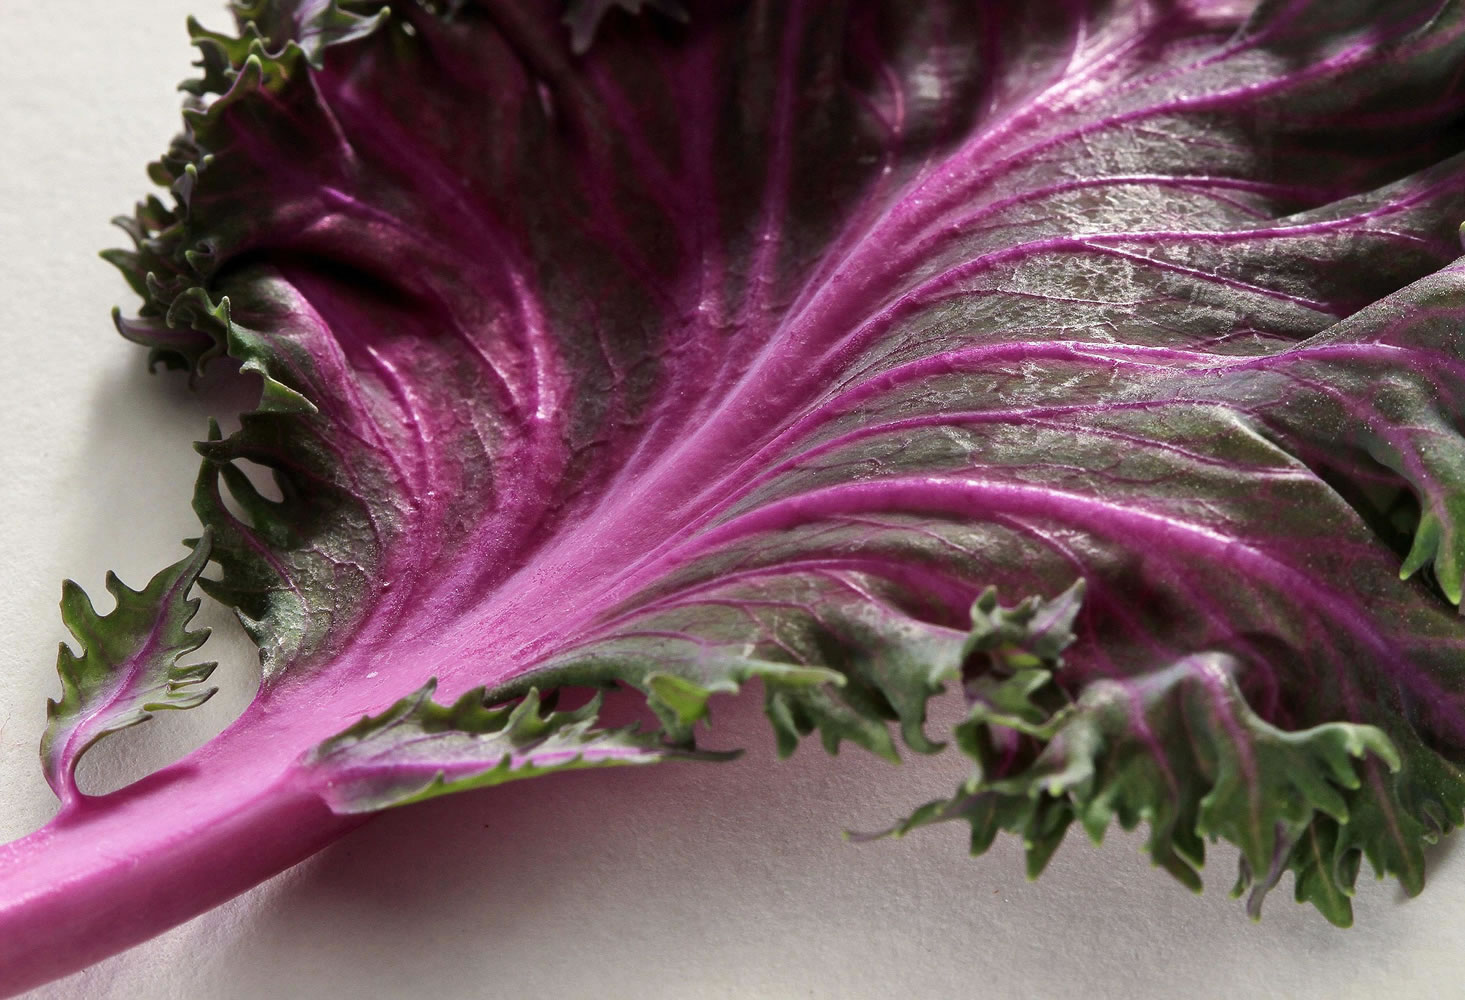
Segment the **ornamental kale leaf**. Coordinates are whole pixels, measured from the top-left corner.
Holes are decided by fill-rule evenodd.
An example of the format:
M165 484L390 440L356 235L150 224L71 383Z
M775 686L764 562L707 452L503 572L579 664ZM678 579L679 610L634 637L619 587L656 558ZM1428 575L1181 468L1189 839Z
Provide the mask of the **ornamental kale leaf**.
M1465 820L1465 438L1465 278L1458 233L1465 206L1465 4L1435 0L929 0L401 3L254 0L236 5L236 34L191 27L203 75L186 84L185 129L150 172L164 189L121 222L134 247L108 253L144 301L116 326L157 364L194 373L225 355L262 380L261 400L236 433L203 441L193 553L103 617L72 587L63 605L82 652L66 651L42 757L65 806L55 825L0 850L0 962L14 991L124 948L308 856L368 811L554 769L692 758L710 697L759 680L780 750L815 732L831 752L847 741L886 757L941 750L925 726L927 699L954 685L970 706L952 738L976 765L967 783L893 828L964 819L980 852L1001 829L1020 833L1036 874L1075 821L1090 835L1146 823L1154 861L1195 887L1208 839L1236 843L1252 907L1289 870L1299 896L1342 925L1361 861L1420 890L1424 845ZM108 796L81 796L72 777L78 755L106 732L203 700L207 666L183 666L194 583L239 614L265 664L258 699L230 729L188 759ZM585 685L639 689L659 720L655 729L597 727L595 704L557 711L553 691ZM278 500L245 475L249 462L272 470Z

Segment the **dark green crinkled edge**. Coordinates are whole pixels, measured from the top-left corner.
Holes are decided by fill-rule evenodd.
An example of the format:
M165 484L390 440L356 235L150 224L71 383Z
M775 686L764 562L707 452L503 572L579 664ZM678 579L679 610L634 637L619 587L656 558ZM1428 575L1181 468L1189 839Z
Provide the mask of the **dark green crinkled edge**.
M118 267L144 302L135 317L125 318L114 309L114 321L123 336L150 348L149 366L185 370L193 380L215 359L226 355L261 380L257 407L242 416L243 429L226 439L213 424L207 440L196 445L204 459L192 501L201 522L215 531L214 561L223 569L221 580L201 579L203 591L233 607L259 650L267 683L292 660L321 642L318 631L305 632L303 608L290 606L292 595L264 584L278 575L244 537L251 531L275 545L294 534L289 505L266 501L234 462L241 458L255 460L255 439L298 419L318 419L315 405L265 337L233 320L231 301L212 287L226 253L225 225L195 219L193 205L208 186L215 150L225 148L231 138L226 115L263 94L273 103L300 91L329 48L362 39L386 25L390 11L381 3L320 6L301 19L288 3L260 0L233 8L240 24L238 37L205 29L190 18L189 31L200 55L201 77L184 82L184 130L148 169L151 180L170 191L172 207L153 195L138 204L132 216L113 220L132 237L133 249L105 251L102 256ZM222 488L248 511L252 524L241 527L227 513ZM282 621L303 623L298 629L278 628Z
M967 682L970 713L955 729L956 743L977 767L953 797L929 802L887 831L854 839L896 838L923 826L960 819L971 825L971 853L983 854L1002 830L1022 838L1030 878L1038 877L1075 822L1098 844L1111 826L1150 828L1145 847L1154 864L1199 893L1206 841L1224 840L1240 848L1240 871L1232 895L1248 895L1247 912L1259 919L1263 899L1287 871L1294 873L1296 901L1312 903L1335 926L1349 927L1360 860L1366 858L1380 878L1392 874L1411 897L1423 890L1426 846L1465 822L1465 773L1428 748L1406 727L1393 734L1371 725L1337 721L1290 733L1271 725L1249 708L1236 682L1237 662L1222 652L1197 654L1140 677L1089 682L1074 699L1061 687L1062 659L1050 641L1044 648L1019 640L1026 657L987 660ZM983 625L976 610L975 645L982 645Z

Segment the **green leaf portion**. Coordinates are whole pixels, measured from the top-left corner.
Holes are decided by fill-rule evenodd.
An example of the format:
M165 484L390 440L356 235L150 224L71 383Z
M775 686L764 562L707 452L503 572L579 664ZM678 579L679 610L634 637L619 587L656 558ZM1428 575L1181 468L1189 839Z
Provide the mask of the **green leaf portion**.
M972 630L962 647L964 669L981 685L994 676L1005 677L1060 663L1062 651L1075 641L1073 626L1080 610L1086 585L1081 578L1051 601L1031 595L1012 608L1000 607L996 587L988 587L978 597L971 608Z
M1440 512L1431 507L1422 511L1411 548L1401 566L1400 578L1407 579L1426 566L1432 566L1435 578L1449 601L1460 606L1465 589L1465 532L1460 527L1465 524L1465 491L1457 490L1440 503Z
M248 3L234 3L235 18L246 25L242 33L246 43L259 36L259 48L269 47L276 50L294 45L303 53L314 68L320 68L324 51L332 45L344 44L370 35L390 16L390 9L382 2L354 2L346 4L354 10L346 10L338 0L293 5L281 4L273 0L254 0Z
M1448 419L1443 419L1427 387L1410 387L1406 385L1390 384L1378 397L1377 404L1392 422L1387 437L1383 433L1364 441L1372 457L1410 483L1420 507L1410 546L1398 573L1405 581L1427 567L1448 602L1459 607L1465 594L1465 456L1459 447L1459 434ZM1419 295L1419 310L1440 309L1453 301L1448 292L1442 290Z
M1425 745L1412 730L1401 727L1389 733L1402 766L1392 775L1371 758L1364 765L1362 787L1350 797L1346 822L1323 816L1317 817L1292 854L1291 867L1296 876L1295 895L1299 902L1310 902L1340 925L1347 925L1352 915L1346 903L1362 859L1366 859L1378 876L1392 875L1410 897L1422 892L1425 882L1424 846L1465 823L1465 773Z
M716 601L640 617L636 634L589 643L559 656L491 693L496 701L521 696L532 686L628 684L643 692L672 742L691 745L694 727L708 719L708 699L714 694L733 694L753 679L762 683L765 705L781 757L793 753L801 739L817 731L824 748L833 754L847 741L895 763L900 757L890 724L896 722L905 744L919 753L933 753L943 746L924 735L927 701L960 675L964 633L926 623L894 607L854 599L842 601L814 589L813 583L789 575L772 584L760 583L759 599L778 602L782 613L764 635L750 635L736 583L716 590Z
M313 414L314 404L278 378L284 359L259 336L231 322L229 299L209 291L219 266L219 246L247 231L254 220L210 215L208 205L201 219L195 204L201 180L216 162L211 150L226 149L236 140L241 121L252 121L259 111L257 94L272 108L309 94L309 70L320 67L326 48L367 38L385 22L390 11L381 3L352 4L348 12L336 0L299 6L261 0L235 6L239 36L208 30L190 17L189 33L200 54L201 77L181 85L190 96L182 109L186 130L174 140L168 152L148 167L149 177L173 196L171 207L154 195L137 204L132 215L112 220L133 239L133 250L110 249L100 255L119 269L144 302L136 317L124 318L114 309L114 320L123 336L151 348L150 363L200 373L212 359L227 353L265 381L261 411ZM307 133L320 130L324 122L314 120L301 124Z
M66 806L76 801L80 794L75 782L75 770L81 755L107 734L145 722L158 710L193 708L208 700L218 689L202 685L217 665L213 662L179 665L178 658L201 647L210 633L207 629L190 630L187 626L197 612L200 600L188 596L211 555L211 537L206 531L188 556L156 574L142 590L132 590L109 572L105 585L117 604L109 614L99 615L81 587L71 580L64 581L61 605L63 621L83 649L79 656L64 643L59 648L57 668L63 690L60 700L48 700L48 722L39 748L47 782Z
M607 730L594 727L602 703L599 695L576 711L544 711L537 691L531 691L515 704L494 707L486 702L484 688L469 691L448 707L432 702L435 679L379 715L367 718L308 753L303 763L319 786L322 797L336 813L365 813L448 794L564 770L653 763L670 758L724 760L737 755L694 750L665 744L657 733L644 731L634 725Z
M977 763L974 772L955 797L926 804L881 836L899 836L930 823L960 819L972 824L972 853L983 853L1004 829L1023 837L1029 877L1038 877L1074 821L1097 843L1115 821L1126 831L1148 823L1146 849L1155 863L1194 891L1200 891L1206 841L1226 840L1240 848L1241 873L1233 894L1249 893L1247 909L1258 918L1263 898L1287 870L1295 873L1297 901L1312 903L1330 922L1347 927L1360 858L1367 857L1379 875L1394 874L1412 895L1423 886L1422 845L1461 823L1465 797L1465 775L1414 739L1400 747L1379 727L1338 721L1290 733L1268 723L1250 708L1235 680L1236 661L1221 653L1190 656L1160 671L1127 681L1095 680L1073 701L1054 682L1055 662L984 676L973 686L978 698L957 731L958 746Z

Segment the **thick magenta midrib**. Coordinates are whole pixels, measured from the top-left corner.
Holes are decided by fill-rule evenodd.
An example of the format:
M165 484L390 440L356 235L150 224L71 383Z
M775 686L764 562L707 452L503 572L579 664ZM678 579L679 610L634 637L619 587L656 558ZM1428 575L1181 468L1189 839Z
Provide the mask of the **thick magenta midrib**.
M332 815L309 785L295 778L291 763L304 750L344 724L333 713L274 715L255 706L220 736L177 763L113 794L83 799L47 827L0 848L0 996L15 993L77 969L144 940L218 904L315 852L360 820Z

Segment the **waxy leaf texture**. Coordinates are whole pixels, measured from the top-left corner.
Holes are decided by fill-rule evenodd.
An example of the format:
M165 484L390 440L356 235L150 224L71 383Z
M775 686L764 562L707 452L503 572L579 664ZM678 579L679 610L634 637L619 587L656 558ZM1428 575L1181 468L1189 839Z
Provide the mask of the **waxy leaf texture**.
M225 354L262 379L261 404L233 435L210 432L195 500L216 568L199 586L238 613L262 652L265 679L255 704L183 774L89 801L67 836L116 839L122 855L189 843L175 865L94 878L182 878L192 851L228 850L223 818L289 816L294 825L256 878L312 851L360 813L555 768L690 757L711 697L759 680L780 750L815 732L832 752L846 740L890 758L944 747L924 726L930 696L960 687L971 709L953 740L977 765L967 784L894 828L963 818L979 851L1002 829L1022 836L1035 875L1075 821L1089 834L1148 823L1154 861L1195 888L1208 839L1238 844L1251 907L1290 869L1298 896L1343 925L1361 859L1419 891L1425 844L1465 819L1465 629L1458 611L1465 574L1465 265L1465 4L1443 0L1101 0L604 3L253 1L232 36L193 26L204 75L187 85L186 129L151 172L168 190L122 221L136 245L110 254L145 302L119 329L165 367L195 371ZM551 712L540 699L563 687L616 685L642 690L661 729L595 729L595 708ZM105 732L114 708L61 703L73 728ZM167 898L178 920L223 898L224 884ZM272 471L279 496L262 493L249 465Z

